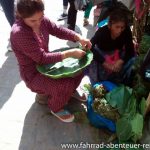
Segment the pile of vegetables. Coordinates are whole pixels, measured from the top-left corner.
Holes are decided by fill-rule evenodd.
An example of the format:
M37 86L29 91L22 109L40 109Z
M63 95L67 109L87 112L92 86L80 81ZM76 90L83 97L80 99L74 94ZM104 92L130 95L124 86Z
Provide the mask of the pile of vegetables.
M132 141L136 143L142 136L143 127L144 121L144 116L146 108L146 101L143 97L142 99L140 102L140 103L137 101L133 91L134 90L130 88L123 85L118 87L106 95L106 98L109 103L112 107L117 107L120 115L120 117L116 122L116 133L118 138L120 142Z
M135 74L133 85L132 87L138 101L139 99L139 102L142 98L143 97L147 98L148 94L150 90L150 86L149 82L145 81L142 77L140 73L141 67L145 56L150 47L150 36L145 34L145 35L142 36L142 41L141 39L139 50L139 54L136 58L136 60L134 64L132 69L134 70Z
M109 92L108 93L103 85L96 86L98 87L93 87L89 85L84 86L88 89L89 93L93 95L94 100L92 106L94 111L103 116L111 120L115 121L116 125L116 132L119 143L124 142L131 141L135 143L141 138L142 134L143 127L144 121L144 116L146 108L146 102L145 98L142 98L141 101L137 101L134 93L133 89L123 85L121 85Z
M115 121L119 118L119 114L117 110L118 109L113 108L107 101L105 97L105 96L107 92L106 88L101 84L99 85L98 85L94 88L93 89L93 93L94 101L92 105L94 111L104 117L113 120L111 121Z

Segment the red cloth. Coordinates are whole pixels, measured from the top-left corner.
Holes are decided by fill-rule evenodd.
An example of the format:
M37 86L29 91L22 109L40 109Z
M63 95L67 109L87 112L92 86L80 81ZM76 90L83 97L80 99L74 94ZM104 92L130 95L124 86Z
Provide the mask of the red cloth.
M105 57L105 61L109 64L113 64L118 60L120 59L119 52L119 50L115 50L113 54L109 55L106 54ZM110 74L113 72L111 71L106 69L107 73Z
M82 77L82 75L72 78L61 79L55 80L47 77L39 73L36 69L36 65L39 64L48 64L58 62L62 60L61 52L53 53L48 52L49 35L52 35L62 39L74 41L75 32L69 30L65 28L57 26L56 24L44 17L41 23L40 31L41 33L41 37L38 37L33 31L33 30L24 23L23 20L17 20L13 26L12 28L11 35L10 40L11 38L12 49L13 49L16 56L19 64L20 74L22 78L25 82L27 86L28 87L33 91L40 94L44 94L49 95L49 100L48 105L53 112L57 111L63 107L69 100L72 94L75 90L80 82Z
M120 59L119 52L118 50L115 50L113 54L109 55L105 55L105 61L110 64L114 64L116 61Z

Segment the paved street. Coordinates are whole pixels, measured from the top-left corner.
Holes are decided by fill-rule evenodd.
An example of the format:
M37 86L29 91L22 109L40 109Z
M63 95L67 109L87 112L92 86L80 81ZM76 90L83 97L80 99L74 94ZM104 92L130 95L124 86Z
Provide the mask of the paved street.
M35 102L35 93L31 92L25 85L21 79L19 74L17 62L13 52L7 52L7 47L9 36L10 31L10 27L3 13L0 9L0 46L0 110L0 150L62 150L61 144L73 143L77 144L84 143L97 143L105 139L109 134L105 131L97 129L91 126L85 118L84 113L86 106L86 104L80 102L73 98L70 102L69 108L72 112L76 114L77 117L74 123L63 123L49 113L47 106L42 106L36 103ZM57 23L66 27L66 20L64 21L57 22L57 18L62 12L62 0L55 0L56 3L50 0L45 0L45 14ZM94 33L95 29L93 26L93 12L91 12L90 21L90 25L87 27L83 27L83 12L78 12L76 31L83 35L84 37L91 38ZM52 50L63 47L70 46L75 46L76 44L74 43L58 39L54 37L50 37L50 43L49 48ZM148 120L149 124L148 124L142 140L143 143L150 143L149 133L150 121ZM78 150L87 149L89 148L76 148ZM71 148L68 150L73 150L75 148ZM84 119L82 121L82 114ZM94 150L97 148L93 148Z
M0 31L0 44L1 48L0 53L0 121L0 150L60 150L63 143L74 143L87 142L94 143L98 142L98 130L92 127L88 123L84 123L80 121L77 121L73 123L63 123L49 113L47 106L42 106L36 103L35 102L35 93L31 92L25 85L23 81L20 79L17 62L13 52L7 52L7 47L9 36L10 31L10 27L3 13L0 9L1 26ZM62 12L62 0L57 0L56 3L50 3L50 0L45 0L45 14L57 23L61 25L66 26L66 21L57 22L57 18ZM59 48L69 46L75 46L75 44L71 42L61 40L51 36L49 48L53 50ZM83 12L78 13L77 27L77 31L81 33L84 36L90 36L90 34L87 29L94 30L91 24L88 28L82 28ZM76 100L71 100L72 106L74 106L72 110L74 113L84 110L84 105Z

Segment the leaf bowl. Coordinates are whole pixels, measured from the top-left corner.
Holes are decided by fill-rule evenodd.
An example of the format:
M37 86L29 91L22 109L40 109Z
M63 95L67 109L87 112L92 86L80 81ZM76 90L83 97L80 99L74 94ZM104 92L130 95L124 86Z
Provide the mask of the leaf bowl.
M37 70L44 75L54 79L64 78L69 77L73 77L77 75L86 67L90 64L93 59L93 55L91 51L89 50L85 53L87 54L80 59L70 58L72 57L64 59L63 61L52 64L42 65L37 65ZM61 49L55 50L55 52L68 50L71 48L63 48Z

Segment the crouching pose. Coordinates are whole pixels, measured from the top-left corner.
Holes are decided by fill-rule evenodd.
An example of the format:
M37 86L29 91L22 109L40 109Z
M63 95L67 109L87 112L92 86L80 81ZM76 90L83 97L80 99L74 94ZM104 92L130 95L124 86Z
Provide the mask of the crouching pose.
M70 40L75 42L78 41L83 45L81 46L87 46L90 50L91 46L91 42L87 39L82 38L79 34L75 33L75 32L65 28L57 26L56 24L44 16L44 4L42 0L18 0L16 8L17 19L12 28L11 35L11 41L14 52L18 60L21 78L23 79L29 89L30 88L33 92L38 93L37 99L45 100L43 98L48 98L48 106L53 114L61 120L65 122L70 122L74 120L74 116L67 111L63 109L68 102L70 98L75 91L82 78L82 74L79 75L73 78L56 79L52 79L45 76L39 73L36 68L36 64L47 64L59 62L68 57L80 58L85 55L86 52L76 48L62 52L49 52L48 47L49 39L49 35L55 36L61 39Z
M120 9L117 9L110 13L108 24L98 29L95 34L91 40L92 46L92 50L94 54L94 60L90 67L89 66L88 75L90 76L91 82L95 83L99 81L106 80L112 81L116 83L120 83L131 84L132 80L132 74L131 76L132 71L131 67L134 61L135 52L134 51L134 46L132 40L132 34L129 26L128 25L128 19L127 14Z

